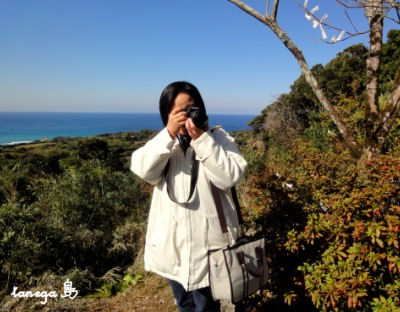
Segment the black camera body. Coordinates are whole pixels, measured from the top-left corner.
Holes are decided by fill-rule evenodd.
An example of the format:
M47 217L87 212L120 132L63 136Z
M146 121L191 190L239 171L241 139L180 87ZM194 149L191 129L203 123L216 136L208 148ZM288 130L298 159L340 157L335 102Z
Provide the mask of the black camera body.
M208 117L204 111L199 107L194 105L189 105L186 111L187 115L187 118L192 118L193 121L196 127L204 131L206 131L208 127Z

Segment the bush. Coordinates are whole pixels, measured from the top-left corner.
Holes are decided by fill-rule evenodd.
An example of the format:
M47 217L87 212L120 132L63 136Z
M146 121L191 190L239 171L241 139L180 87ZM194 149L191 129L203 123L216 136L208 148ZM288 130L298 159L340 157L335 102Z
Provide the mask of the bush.
M354 165L351 157L346 154L339 157L330 149L324 153L318 148L298 137L290 149L286 150L276 147L272 147L259 159L264 161L266 169L257 173L253 173L245 182L247 206L243 213L246 221L257 233L264 234L267 238L271 271L271 283L268 287L269 300L266 300L265 308L279 308L279 310L290 310L297 311L301 309L313 310L311 300L307 297L302 272L297 269L308 259L314 259L318 254L318 250L299 250L297 254L285 248L288 241L288 235L294 231L302 232L307 223L309 213L319 211L321 198L325 195L340 191L341 186L335 182L339 179L345 179L347 184L351 185L352 179L350 172ZM291 303L291 307L284 304Z
M383 155L372 161L355 162L347 152L338 155L331 149L323 151L315 147L313 142L297 139L290 150L285 150L270 148L265 170L246 178L246 195L248 206L244 212L245 220L257 232L267 236L271 271L271 282L262 298L255 297L250 305L266 308L276 308L282 311L312 310L316 308L322 311L366 310L400 308L400 254L399 250L400 230L400 158L395 155ZM316 307L310 307L311 303Z
M400 255L399 251L400 229L400 159L390 156L382 156L372 161L362 162L355 171L355 182L345 190L345 184L342 192L337 192L324 196L323 201L328 211L310 214L304 230L300 231L293 230L289 235L289 240L286 245L289 250L295 251L301 248L305 249L314 248L315 242L319 242L318 254L321 256L313 261L307 261L299 268L305 273L305 285L315 305L320 309L324 311L332 309L339 311L350 309L370 309L377 308L380 302L386 302L400 309Z
M12 285L26 286L34 284L38 277L47 271L62 275L71 270L86 271L95 276L100 276L113 267L129 265L139 250L140 239L144 228L143 223L146 217L146 208L149 197L147 192L142 191L141 183L133 174L109 171L99 160L87 160L78 168L68 168L59 176L37 179L32 187L36 201L29 205L17 200L5 202L0 208L0 265L3 269L0 273L0 287L5 291ZM81 286L90 286L89 282ZM84 292L89 289L80 289Z
M107 141L101 140L103 139L94 138L92 139L87 139L83 142L79 142L78 147L78 153L79 157L85 160L90 159L95 159L104 160L107 158L109 151L108 145Z

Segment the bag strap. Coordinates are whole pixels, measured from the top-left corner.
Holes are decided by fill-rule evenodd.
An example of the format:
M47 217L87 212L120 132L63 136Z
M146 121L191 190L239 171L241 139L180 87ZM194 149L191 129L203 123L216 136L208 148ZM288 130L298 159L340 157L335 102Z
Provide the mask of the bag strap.
M222 207L220 195L220 190L210 181L212 193L216 207L217 212L219 221L221 227L222 233L228 233L228 229L224 212Z
M210 181L212 193L214 200L220 225L221 227L222 233L228 233L228 229L224 212L223 211L220 194L221 190L218 188ZM239 204L235 187L233 186L231 189L232 197L235 205L239 223L241 225L243 225L243 220Z
M232 197L233 200L235 205L238 217L239 224L242 225L244 224L242 215L239 202L237 196L237 194L235 186L234 185L231 189Z
M223 210L220 197L220 189L219 189L210 181L213 196L216 207L219 220L221 227L223 233L227 233L228 231L226 223L226 219ZM244 224L242 215L239 202L237 197L237 193L234 185L231 189L232 198L235 206L238 218L239 224L242 225ZM215 129L214 127L210 130L212 134L213 133Z

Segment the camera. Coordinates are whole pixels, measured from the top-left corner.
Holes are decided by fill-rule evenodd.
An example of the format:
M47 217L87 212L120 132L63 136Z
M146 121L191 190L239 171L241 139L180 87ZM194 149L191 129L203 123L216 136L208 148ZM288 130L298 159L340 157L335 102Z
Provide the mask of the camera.
M186 111L187 115L187 118L192 118L193 121L196 127L203 130L204 131L206 131L208 126L208 117L204 111L199 107L194 105L190 105L187 109Z

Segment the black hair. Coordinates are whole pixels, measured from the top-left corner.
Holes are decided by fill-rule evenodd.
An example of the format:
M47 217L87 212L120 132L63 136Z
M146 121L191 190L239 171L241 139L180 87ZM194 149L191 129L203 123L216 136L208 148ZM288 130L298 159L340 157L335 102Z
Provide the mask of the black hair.
M174 102L179 93L184 93L189 95L193 100L195 105L197 106L206 113L205 105L198 89L192 84L188 82L184 81L175 81L177 82L170 83L163 91L160 97L159 103L159 107L160 113L164 126L166 126L168 122L168 116L172 109L174 104Z

